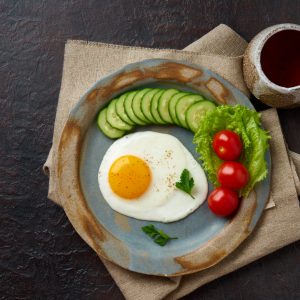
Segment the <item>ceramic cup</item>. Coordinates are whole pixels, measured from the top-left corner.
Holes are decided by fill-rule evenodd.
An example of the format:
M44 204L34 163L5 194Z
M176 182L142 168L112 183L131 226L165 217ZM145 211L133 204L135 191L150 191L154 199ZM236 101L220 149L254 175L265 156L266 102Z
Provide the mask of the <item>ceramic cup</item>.
M256 97L269 106L280 108L290 108L300 106L300 25L292 24L280 24L266 28L254 37L247 48L244 56L243 65L244 79L249 89Z

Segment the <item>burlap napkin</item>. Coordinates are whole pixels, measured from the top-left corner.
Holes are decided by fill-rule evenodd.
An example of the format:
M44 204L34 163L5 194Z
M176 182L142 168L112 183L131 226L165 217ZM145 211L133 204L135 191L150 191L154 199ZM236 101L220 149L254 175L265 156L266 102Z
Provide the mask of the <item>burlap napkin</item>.
M300 211L296 188L300 193L299 178L297 172L297 166L300 171L300 158L298 154L293 153L289 156L287 152L276 110L270 109L262 113L263 125L271 132L272 178L272 198L276 206L265 211L256 228L249 238L233 253L215 267L190 275L173 278L166 278L143 275L128 271L106 261L102 260L124 295L126 299L140 299L144 300L161 299L177 299L189 293L200 286L249 263L288 244L300 239ZM59 204L59 196L56 190L56 175L53 166L56 162L57 147L64 124L71 108L85 91L97 80L103 76L127 64L149 58L167 58L185 61L205 66L224 77L246 94L248 94L242 75L242 58L247 42L225 25L221 25L187 47L183 51L139 48L135 47L128 47L81 41L68 41L65 50L64 64L62 82L54 129L53 145L44 167L45 172L50 176L48 197Z

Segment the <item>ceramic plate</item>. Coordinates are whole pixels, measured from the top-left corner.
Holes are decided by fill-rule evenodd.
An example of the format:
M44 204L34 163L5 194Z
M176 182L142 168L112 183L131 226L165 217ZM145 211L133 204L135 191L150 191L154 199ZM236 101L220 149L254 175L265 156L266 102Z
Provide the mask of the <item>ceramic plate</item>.
M141 231L141 227L150 223L121 215L110 208L103 198L98 185L98 168L107 149L114 142L103 135L97 127L95 119L99 109L111 99L127 90L138 89L146 87L173 88L202 94L209 99L219 104L233 105L238 103L253 109L251 103L244 95L225 80L216 74L200 66L192 65L182 62L158 59L152 59L128 65L116 72L100 80L88 90L71 112L63 131L59 146L57 170L61 200L68 217L78 233L100 256L124 268L137 272L154 275L173 276L191 273L208 268L216 264L237 248L252 231L263 211L268 199L270 186L270 180L269 175L264 181L257 185L247 198L242 201L239 211L233 219L220 218L211 213L206 202L193 213L180 221L166 224L158 222L150 222L178 239L169 243L164 247L160 247ZM167 133L176 136L197 159L198 157L192 144L193 134L185 129L173 126L148 126L138 128L139 131L150 130ZM266 157L270 172L270 153ZM208 189L213 190L211 184Z

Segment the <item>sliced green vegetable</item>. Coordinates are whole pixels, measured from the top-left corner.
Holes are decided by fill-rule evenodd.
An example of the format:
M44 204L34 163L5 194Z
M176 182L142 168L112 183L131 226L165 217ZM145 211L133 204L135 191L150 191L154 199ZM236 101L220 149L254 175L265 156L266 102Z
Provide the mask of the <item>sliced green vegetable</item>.
M197 130L200 121L205 112L214 108L215 105L200 95L186 92L181 92L175 89L145 88L144 89L125 92L117 98L111 100L107 107L105 122L103 116L101 120L105 123L101 123L104 130L101 130L108 136L116 136L120 134L112 129L116 129L126 133L131 131L135 126L151 124L163 125L168 124L176 124L194 132ZM200 105L192 105L199 102L203 103ZM109 126L112 128L110 131Z
M126 131L130 131L133 127L133 126L123 121L119 116L116 111L116 102L119 100L117 99L112 99L107 108L107 116L106 114L107 121L111 126L117 129Z
M198 129L201 122L201 121L207 112L212 110L216 108L216 106L213 102L209 101L200 101L191 105L188 109L186 113L186 121L189 128L192 132L196 132Z
M126 112L125 111L124 102L127 96L128 92L123 94L122 94L118 100L116 102L116 112L121 119L125 122L131 125L135 125L135 123L131 121Z
M184 96L188 95L191 93L181 92L172 96L172 97L169 102L169 111L173 124L180 125L179 121L176 115L176 110L175 110L178 100Z
M159 112L158 111L158 106L159 100L161 96L164 92L165 90L162 89L162 90L155 94L152 99L151 104L151 113L157 125L158 124L166 124L160 116Z
M124 105L125 111L128 116L133 123L137 125L145 125L146 123L142 120L137 117L132 108L132 106L133 100L135 96L138 92L139 91L133 91L128 93L124 101Z
M179 91L175 89L166 89L159 99L158 106L158 108L157 109L160 116L164 122L168 123L172 123L172 119L169 112L169 103L171 99L174 95L179 93Z
M179 122L180 126L181 126L188 129L188 126L186 120L186 113L189 107L193 104L200 101L203 101L204 99L201 95L191 94L190 94L179 99L179 100L176 105L175 109L177 118Z
M132 108L133 112L138 119L142 120L145 124L148 123L149 123L149 121L145 116L142 110L142 100L145 94L152 90L149 88L144 88L146 89L139 90L134 97L132 101Z
M142 100L141 107L143 113L150 123L156 123L156 121L153 117L151 113L151 103L153 98L155 94L161 91L161 89L151 89L150 91L145 94Z
M127 131L120 130L112 127L107 121L107 108L101 110L98 116L97 121L98 126L103 133L108 137L112 139L114 139L122 137L126 132Z

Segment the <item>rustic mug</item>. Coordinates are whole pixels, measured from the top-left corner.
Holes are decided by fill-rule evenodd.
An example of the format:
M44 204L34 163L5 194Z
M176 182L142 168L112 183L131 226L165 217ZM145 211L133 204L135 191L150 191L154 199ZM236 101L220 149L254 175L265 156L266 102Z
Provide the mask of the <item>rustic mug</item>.
M255 36L248 46L244 55L243 66L244 78L249 90L253 93L255 97L259 99L266 104L278 108L290 108L300 106L300 25L294 24L279 24L265 29Z

